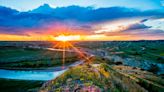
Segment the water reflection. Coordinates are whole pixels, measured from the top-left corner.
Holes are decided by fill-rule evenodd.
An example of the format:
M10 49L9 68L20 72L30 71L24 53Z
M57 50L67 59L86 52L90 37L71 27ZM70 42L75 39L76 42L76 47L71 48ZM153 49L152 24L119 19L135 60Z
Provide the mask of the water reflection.
M6 70L0 69L0 78L13 79L28 80L38 80L45 81L53 79L57 77L66 71L66 69L64 70L56 71L54 72L50 71L52 72L43 71L45 70L41 71L26 71L12 70Z

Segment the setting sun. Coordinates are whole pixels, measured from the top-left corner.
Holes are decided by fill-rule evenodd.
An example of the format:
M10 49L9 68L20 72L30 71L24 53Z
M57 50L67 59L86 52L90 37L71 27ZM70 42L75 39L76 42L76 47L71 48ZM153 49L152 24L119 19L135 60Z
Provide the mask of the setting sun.
M64 35L60 35L56 37L55 36L55 40L59 41L63 41L63 42L67 41L71 41L80 40L80 36L78 35L70 35L66 36Z

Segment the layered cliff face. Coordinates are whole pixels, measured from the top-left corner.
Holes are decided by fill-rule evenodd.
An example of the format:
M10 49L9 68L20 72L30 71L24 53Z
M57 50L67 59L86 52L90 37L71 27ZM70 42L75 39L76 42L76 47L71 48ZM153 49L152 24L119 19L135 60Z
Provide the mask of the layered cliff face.
M141 70L137 68L135 68L119 65L110 65L103 63L101 64L85 64L70 68L70 69L63 74L57 78L53 80L46 83L41 87L40 92L160 92L164 91L164 80L160 78L155 76L154 74L144 71Z

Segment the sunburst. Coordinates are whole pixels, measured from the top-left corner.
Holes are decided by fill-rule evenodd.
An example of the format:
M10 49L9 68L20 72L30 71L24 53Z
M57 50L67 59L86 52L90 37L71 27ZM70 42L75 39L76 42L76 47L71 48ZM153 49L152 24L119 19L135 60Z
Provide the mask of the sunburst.
M55 38L55 39L57 42L55 46L52 48L62 49L62 62L63 66L62 67L64 70L65 66L66 52L67 51L72 51L78 53L80 57L84 57L82 58L88 61L88 59L86 55L84 55L84 52L80 50L71 43L70 41L78 40L79 38L79 36L70 36L60 35L56 37Z

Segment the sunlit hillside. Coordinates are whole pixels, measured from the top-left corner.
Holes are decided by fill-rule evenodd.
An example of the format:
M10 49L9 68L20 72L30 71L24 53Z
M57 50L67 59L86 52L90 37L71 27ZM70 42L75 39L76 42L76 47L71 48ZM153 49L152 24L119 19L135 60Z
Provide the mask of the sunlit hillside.
M0 85L0 92L164 92L164 0L0 0Z

